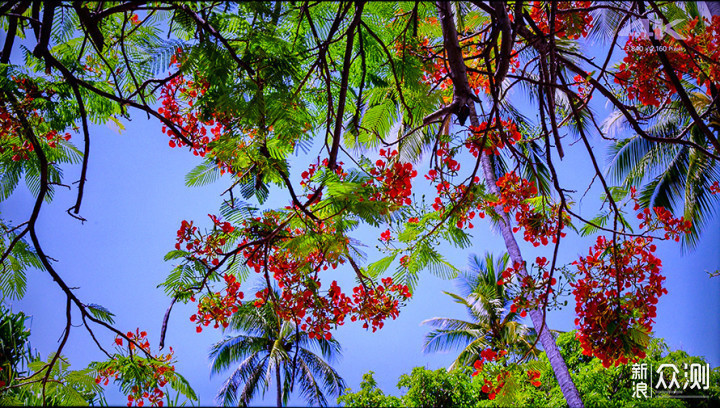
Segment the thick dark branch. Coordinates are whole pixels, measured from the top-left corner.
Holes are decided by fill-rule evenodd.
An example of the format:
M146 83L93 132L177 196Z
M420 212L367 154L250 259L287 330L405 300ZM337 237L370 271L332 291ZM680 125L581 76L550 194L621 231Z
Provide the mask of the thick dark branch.
M361 22L362 12L365 2L361 1L356 4L354 17L347 30L347 39L341 76L340 88L338 96L338 106L335 121L335 127L332 136L332 143L329 155L328 169L335 170L337 166L337 159L340 143L342 136L343 120L348 89L348 84L350 73L350 67L352 62L352 58L354 31Z
M48 47L51 34L51 31L56 5L54 1L48 1L44 4L42 24L41 28L36 46L33 51L33 55L39 58Z
M8 29L6 35L5 42L0 59L0 64L8 64L17 31L18 17L14 16L8 16ZM29 0L17 3L12 10L12 13L21 16L30 4ZM9 2L4 6L11 6L13 2ZM5 12L0 12L1 16Z
M466 68L460 47L457 39L458 35L456 28L454 24L442 24L442 30L444 41L444 49L447 55L447 61L449 69L449 73L454 85L453 90L454 94L452 103L446 109L457 115L460 122L463 123L469 112L468 103L474 100L479 102L478 98L474 95L469 85ZM441 21L453 20L453 17L449 2L437 1L436 6L438 10ZM434 118L435 113L424 119Z
M509 69L512 51L514 44L514 36L508 14L505 8L505 3L503 2L495 1L491 3L496 11L497 24L500 26L501 38L500 54L497 57L497 70L495 74L495 81L498 86L502 83Z
M78 0L73 2L73 7L78 16L82 26L97 49L99 55L102 55L102 51L104 47L104 36L99 27L99 20L96 15L94 15L84 6L82 1Z
M31 18L27 20L29 20L35 36L39 41L40 35L41 26L40 17L40 12L42 1L40 0L34 0L32 4L31 13Z
M54 366L61 355L61 353L69 337L70 330L72 326L71 305L72 305L70 296L67 296L66 309L66 324L61 342L51 360L48 364L46 373L42 381L42 398L43 406L47 405L46 404L46 385L48 381L52 371L53 366Z
M78 188L77 200L74 206L74 213L78 215L80 208L84 192L84 188L86 180L89 156L90 140L87 118L87 112L81 95L77 83L71 81L67 81L70 83L77 101L79 110L81 117L84 142L83 160L82 165Z
M12 7L17 5L11 1L7 1L3 4L0 4L0 16L4 16L6 13L10 12ZM25 2L29 4L29 1Z
M111 15L116 13L120 13L129 11L133 11L139 8L144 2L138 1L133 0L133 1L124 2L118 5L106 8L94 14L94 18L99 21Z
M502 84L509 69L512 50L514 45L515 37L515 33L512 28L508 13L505 7L506 3L499 1L493 1L488 5L478 0L472 0L471 3L475 5L490 15L493 19L493 21L499 28L501 44L499 54L496 59L497 61L497 68L495 74L495 84ZM495 36L491 34L490 41L495 41Z

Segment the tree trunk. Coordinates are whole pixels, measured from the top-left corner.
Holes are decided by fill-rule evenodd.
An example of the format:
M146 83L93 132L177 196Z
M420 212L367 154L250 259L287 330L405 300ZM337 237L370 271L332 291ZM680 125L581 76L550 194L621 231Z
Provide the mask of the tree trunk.
M282 386L281 381L280 364L276 365L276 377L277 399L277 407L282 407Z
M571 408L584 406L577 389L571 377L567 366L545 322L542 309L533 309L528 311L534 327L539 336L539 340L546 353L559 385L568 404ZM518 245L512 232L509 216L505 213L501 207L496 207L496 213L503 215L499 227L512 262L517 262L524 265L524 261ZM488 155L483 154L481 160L484 177L490 192L499 196L499 190L495 183L496 181L494 171ZM470 112L471 123L475 126L479 125L474 106L472 106ZM527 270L523 266L520 270L520 279L528 275Z
M539 339L548 357L559 385L568 404L572 408L584 406L564 360L560 353L556 343L545 323L542 310L534 309L529 312L533 325L539 334ZM472 91L469 87L465 66L459 45L457 32L451 10L447 2L438 1L436 3L441 21L451 78L455 88L455 100L459 96L469 95ZM499 227L511 260L514 263L524 264L523 256L512 232L512 225L509 217L500 206L495 209L502 216ZM481 163L486 185L490 192L499 196L499 190L496 184L496 179L492 164L488 155L481 153ZM480 126L474 104L471 100L469 106L471 125ZM520 277L528 276L527 270L523 267L520 272ZM500 82L503 78L498 78ZM459 85L462 89L457 89Z

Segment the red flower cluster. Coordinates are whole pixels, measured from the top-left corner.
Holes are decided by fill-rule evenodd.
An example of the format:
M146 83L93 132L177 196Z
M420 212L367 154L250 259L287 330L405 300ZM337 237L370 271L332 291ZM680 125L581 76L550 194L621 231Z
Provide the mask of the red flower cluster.
M177 241L175 245L176 250L185 250L189 252L188 258L201 261L208 265L212 264L214 266L219 265L218 255L224 254L222 247L226 244L229 234L234 231L234 227L228 222L222 222L214 215L208 214L214 224L213 230L208 234L203 234L199 233L198 228L193 225L193 221L189 222L185 220L181 221L181 226L177 232ZM185 244L183 249L183 242Z
M451 149L448 142L440 142L435 152L438 163L437 167L430 169L425 178L435 184L437 194L432 204L433 211L442 212L449 206L453 208L453 220L458 228L474 228L472 221L475 217L484 218L485 214L483 205L477 203L478 190L473 188L475 184L480 183L480 178L476 176L472 179L472 183L455 185L445 179L445 175L450 179L458 174L460 167L460 163L454 159L455 148Z
M562 230L566 224L570 223L570 217L563 211L562 218L559 223L557 215L560 210L559 205L555 204L550 209L549 215L544 214L536 210L526 211L519 211L514 215L519 226L513 227L513 232L518 232L520 228L524 228L524 240L533 244L534 248L540 245L546 245L550 242L557 243L558 230ZM561 232L559 237L565 237L567 233Z
M513 302L510 307L510 313L519 313L522 318L527 317L527 310L534 309L545 305L548 295L553 293L553 286L557 284L557 279L550 276L548 269L548 260L544 257L537 257L535 266L538 268L537 278L527 275L523 276L519 283L519 289L513 299ZM516 262L502 272L500 278L497 282L498 285L510 285L514 276L520 276L523 265Z
M437 86L441 89L452 89L452 81L449 77L444 60L441 55L438 55L430 44L428 38L423 38L420 44L421 48L424 52L423 56L426 62L423 68L424 74L422 78L422 82L431 86ZM435 24L437 24L437 18L431 18L430 21L434 20Z
M381 328L383 319L397 317L400 305L411 296L407 286L393 284L390 278L383 279L377 286L371 282L353 289L352 297L343 293L337 283L333 282L325 294L321 290L321 283L318 276L319 271L333 269L344 262L344 248L349 241L346 237L335 235L337 231L333 223L329 221L314 225L319 230L311 233L338 237L325 248L316 247L302 254L282 246L281 242L273 243L265 250L261 245L248 247L243 250L243 254L249 267L259 273L266 270L278 283L281 293L277 297L266 289L256 293L255 306L260 307L270 302L280 318L300 324L300 329L307 332L314 338L331 338L330 329L334 326L343 324L347 316L351 316L352 322L358 319L365 320L365 327ZM246 245L258 232L258 223L272 229L280 224L280 214L276 212L266 212L263 218L256 218L254 223L244 222L241 234L245 237L240 245ZM278 235L288 239L295 236L309 235L310 231L297 228L286 227ZM308 228L314 226L308 222Z
M228 326L228 320L232 314L237 312L242 303L244 295L240 290L240 284L233 275L225 274L223 277L227 288L220 292L213 292L202 297L198 304L198 312L190 317L190 321L197 323L196 332L202 332L202 326L207 326L214 321L214 328L218 328L221 324L224 328ZM190 300L195 301L194 297Z
M668 292L661 284L666 278L660 274L661 260L653 255L656 250L652 237L637 237L617 243L600 236L588 255L573 263L582 277L572 285L577 304L575 309L579 317L574 321L579 328L577 335L585 355L594 355L602 360L604 366L623 364L638 357L644 358L644 346L633 339L632 331L650 332L656 316L656 305L660 296ZM647 208L639 213L640 227L650 231L664 230L664 239L679 240L681 234L690 232L691 226L690 221L674 218L669 211L661 207L655 207L652 211ZM630 197L635 203L635 211L640 209L636 196L636 190L633 186Z
M521 212L531 212L531 207L524 201L537 195L537 189L535 184L525 179L521 179L515 172L510 172L497 179L496 184L499 187L501 194L498 201L485 203L485 207L494 207L501 206L506 214L518 210Z
M677 91L665 71L662 64L649 39L637 36L631 36L626 43L624 49L627 55L619 66L614 81L625 88L630 100L637 99L641 104L658 107L666 101L668 97ZM679 45L671 38L663 40L663 47L667 48L666 53L679 78L689 71L692 61L689 55L683 51L679 51Z
M234 227L228 222L224 222L220 221L218 217L214 215L208 214L208 215L211 219L216 227L220 228L220 229L223 233L228 234L234 231Z
M709 190L710 190L711 194L720 194L720 181L715 181L711 186Z
M641 220L640 228L646 228L653 230L661 228L665 229L665 234L664 239L674 239L677 243L680 239L680 233L690 233L692 226L691 221L685 220L683 216L679 219L673 217L672 213L663 207L654 207L652 211L648 208L643 209L643 211L637 215L637 218ZM651 213L654 212L654 217Z
M107 386L109 383L110 378L118 379L120 374L113 368L105 368L107 369L98 370L98 374L95 379L96 384L99 384ZM116 341L117 343L117 338Z
M315 174L317 170L318 166L315 164L310 164L308 170L301 173L301 180L300 185L305 188L309 188L310 186L310 180Z
M593 19L587 8L591 5L591 1L558 1L556 4L557 9L554 27L555 35L560 38L564 38L576 40L581 37L586 37L589 31L593 26ZM550 6L546 2L534 1L530 13L531 17L541 31L546 35L550 35L550 28L548 24L549 17L549 13L545 8Z
M644 228L650 231L660 230L661 229L665 231L664 239L671 239L677 242L680 240L680 235L689 233L692 229L692 225L690 221L686 220L682 217L678 219L673 217L672 213L663 207L655 207L651 210L647 207L637 214L637 218L642 221L638 227ZM634 202L634 210L637 211L641 208L637 200L635 187L631 187L631 198Z
M115 381L133 381L137 383L130 388L131 393L127 397L128 401L127 406L134 406L143 407L146 399L152 406L164 406L164 393L161 389L169 382L169 376L174 374L175 366L170 364L174 353L171 346L169 354L156 356L149 358L132 358L132 352L136 347L133 342L128 342L128 348L131 354L130 358L125 357L115 359L101 364L94 382L107 386L111 378ZM144 352L150 353L150 347L146 332L136 329L135 333L128 331L125 336L140 345ZM120 348L123 344L123 337L117 336L114 343ZM127 367L129 361L133 367ZM124 379L123 375L129 377Z
M158 112L180 129L184 137L192 142L191 149L194 155L203 157L212 149L207 145L212 141L217 140L225 130L223 124L218 120L212 119L205 121L199 119L198 114L192 107L196 98L205 93L209 86L207 82L195 82L188 80L182 75L178 75L165 84L161 90L161 99L162 107L158 108ZM173 130L163 126L161 131L171 137L169 147L183 147L184 143ZM184 100L188 103L180 104Z
M524 239L535 246L546 245L550 242L556 243L558 232L571 220L565 213L558 224L557 214L560 210L559 205L552 205L548 215L530 205L525 201L537 195L537 189L534 183L520 177L514 172L510 172L501 177L495 183L500 189L501 195L497 201L489 201L483 204L485 210L501 206L506 213L515 212L515 219L518 224L512 231L517 233L521 228L525 228ZM565 237L565 233L561 231L560 236Z
M277 315L282 319L300 324L301 330L308 332L312 338L328 337L331 326L337 322L336 317L343 314L342 306L332 307L331 302L320 292L322 284L317 275L317 271L327 266L323 260L323 256L319 251L306 255L303 260L277 248L273 248L272 253L268 255L267 270L277 282L281 290L280 295L271 299L271 295L267 288L256 293L255 307L261 307L266 303L271 301ZM263 260L250 258L247 265L259 271L266 267Z
M28 154L34 150L32 145L28 140L23 140L18 136L22 134L20 122L13 117L4 105L0 105L0 154L4 153L6 150L10 149L13 154L11 158L14 161L26 160L29 158Z
M497 282L498 285L503 285L509 283L513 276L517 276L522 268L522 264L518 262L514 262L513 265L507 268L501 273L500 278Z
M139 344L141 349L148 351L150 346L148 341L146 337L147 333L144 331L139 331L139 327L135 333L128 331L126 334L127 338L132 340L128 342L128 346L130 350L134 350L136 347L135 343ZM120 336L116 336L115 340L115 344L119 346L123 346L123 338Z
M587 257L582 257L573 263L581 275L581 279L572 284L576 302L576 311L578 318L574 321L579 328L577 336L583 349L583 354L597 356L605 366L624 364L637 357L644 358L643 346L634 341L631 331L636 330L646 333L650 332L656 316L656 305L660 296L668 292L661 284L666 278L660 274L661 261L651 253L655 251L650 238L637 237L625 240L618 245L600 235L595 245L591 248Z
M640 103L657 107L670 96L677 92L658 57L658 51L665 52L677 77L682 79L683 75L688 75L696 81L699 86L706 86L706 92L710 94L711 83L720 86L720 68L718 64L709 62L720 58L720 25L720 16L713 16L712 21L705 20L702 28L697 17L680 30L680 34L686 38L685 43L692 53L670 35L658 41L662 44L659 50L652 44L647 34L629 37L624 48L627 54L616 74L615 82L626 88L630 99L637 98Z
M29 160L29 153L34 152L34 147L28 140L24 140L20 135L23 135L21 123L8 111L4 105L0 105L0 155L9 149L12 153L11 160L14 161ZM25 78L11 77L18 84L18 90L23 91L23 98L18 102L20 109L24 109L31 120L35 123L41 124L45 122L44 118L38 113L37 109L33 107L33 101L37 98L45 98L49 97L50 91L46 95L31 81ZM52 129L38 135L38 142L46 145L51 148L56 148L61 141L70 141L71 135L67 132L63 133Z
M411 163L400 163L397 150L389 151L380 148L380 156L386 158L377 160L374 168L370 169L370 174L375 178L371 181L366 183L366 185L376 185L376 190L369 198L370 201L383 201L392 203L399 206L411 204L412 184L412 179L417 176L417 172ZM375 182L380 182L377 186Z
M400 302L404 302L412 296L407 285L393 284L392 277L386 277L381 280L381 284L374 287L366 289L363 285L353 288L353 303L355 306L352 311L351 321L355 321L358 318L365 321L363 328L368 328L370 323L373 332L384 327L384 321L389 317L395 320L399 314L399 310Z
M591 74L587 72L587 76L577 75L573 77L573 79L578 87L578 96L582 99L587 102L590 97L591 86L590 82L588 78Z
M384 321L389 317L393 319L397 318L401 304L411 297L411 293L406 285L393 284L392 279L388 277L381 280L381 284L366 289L363 285L353 288L352 298L343 293L336 281L332 282L330 288L324 297L319 291L322 282L313 280L312 289L307 288L301 292L283 290L281 297L277 301L279 307L275 309L281 318L288 320L302 321L300 329L309 333L310 338L319 338L323 337L329 340L332 336L329 331L332 326L344 324L346 317L350 316L351 321L364 320L363 328L372 327L373 333L384 326ZM255 305L261 308L269 299L269 292L265 289L255 294L257 298Z
M537 387L541 386L542 383L539 379L541 375L540 371L534 370L530 370L526 372L530 381L533 386Z
M162 399L164 396L164 392L160 389L156 387L150 391L143 391L141 394L136 386L132 388L133 393L127 396L128 401L127 406L129 407L134 405L140 407L144 406L144 399L147 398L151 406L156 406L161 407L164 405L164 401Z
M476 195L472 191L466 192L468 188L465 184L454 186L447 181L442 181L436 185L438 196L435 197L432 207L436 212L445 211L448 202L456 205L461 198L467 194L467 196L461 209L455 212L455 216L457 220L456 224L457 228L463 228L466 226L471 229L475 227L472 221L475 217L484 218L486 213L480 211L476 212L475 207L479 210L484 209L483 204L474 204ZM437 170L431 169L425 177L433 182L437 176ZM476 176L472 182L476 184L480 182L480 178Z
M501 391L505 384L506 380L511 374L509 371L503 371L496 376L496 383L487 378L483 379L484 383L481 389L483 393L488 394L488 399L493 400L495 399L497 394ZM494 361L507 354L507 350L501 350L497 353L490 349L481 350L481 358L473 364L474 371L471 376L477 376L483 369L484 363Z
M186 79L184 74L179 74L163 85L160 98L162 105L157 112L171 122L180 130L183 136L192 143L190 149L194 155L203 157L212 150L208 143L218 140L226 131L228 125L226 117L214 112L210 120L201 120L197 111L194 107L198 97L205 94L209 87L209 82L203 79L195 81ZM221 172L233 172L231 161L238 151L244 147L244 142L234 150L224 149L222 153L223 158L215 157ZM169 129L164 125L161 131L170 136L169 147L181 147L185 145L173 129ZM176 54L172 56L171 65L175 65L179 68L182 49L178 48Z
M310 181L313 177L317 171L318 171L322 168L327 168L329 164L329 160L326 158L319 164L310 164L308 170L301 173L301 178L300 185L305 189L309 191L307 196L310 197L316 190L316 186L312 185ZM343 167L344 163L342 161L337 163L336 167L334 172L339 178L342 182L347 177L348 173L344 171Z
M455 160L453 155L449 151L448 147L448 143L440 143L440 148L436 150L436 154L442 165L442 168L446 168L450 174L456 174L460 169L460 163Z
M715 88L720 88L720 67L717 63L720 59L720 16L714 15L710 21L704 18L703 23L704 28L700 26L698 17L689 22L686 29L682 31L687 39L686 43L690 49L696 50L706 57L700 58L692 58L691 74L696 80L699 85L705 85L708 96L710 93L711 84L715 84Z
M470 126L471 136L465 143L465 147L469 149L470 153L475 157L479 157L478 156L483 138L487 134L485 146L483 152L488 155L492 154L499 155L499 149L505 148L505 143L514 144L522 139L522 135L515 124L512 120L505 121L501 120L499 126L495 119L489 127L487 122L482 122L478 127Z
M486 348L480 352L480 359L475 361L473 365L475 370L471 376L477 376L481 370L482 371L485 362L491 362L496 360L507 355L507 351L503 349L498 352L496 352L490 348Z

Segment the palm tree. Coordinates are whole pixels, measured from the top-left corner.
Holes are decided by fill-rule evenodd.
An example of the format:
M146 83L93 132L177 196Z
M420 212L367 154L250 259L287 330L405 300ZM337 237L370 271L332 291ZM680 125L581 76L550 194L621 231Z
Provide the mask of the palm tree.
M653 142L636 135L617 141L611 148L612 157L609 169L610 175L627 188L632 186L639 187L639 204L644 208L662 206L673 212L680 210L685 218L693 222L690 234L684 235L682 243L684 247L695 248L701 231L717 210L720 203L720 196L711 194L710 187L715 181L720 180L720 163L697 150L686 145ZM659 115L647 132L652 136L669 138L680 133L691 122L689 117L677 105L675 109L668 109L664 115ZM697 145L710 149L709 143L696 126L691 126L688 139ZM615 112L605 121L605 130L612 135L624 124L619 115ZM706 107L710 100L705 95L697 94L695 100L699 107ZM716 111L711 114L711 126L720 128L720 115Z
M529 351L528 355L538 356L539 350L534 347L535 331L519 323L518 314L508 310L513 296L505 285L496 284L500 274L506 269L509 259L508 253L496 260L488 253L481 259L474 255L470 259L469 272L460 276L461 295L444 292L467 309L470 320L436 317L423 321L436 328L426 336L424 351L431 352L462 348L461 352L453 362L449 369L471 364L478 359L481 351L487 348L504 349L519 359Z
M263 395L273 380L276 387L278 407L285 405L296 384L301 396L310 404L327 405L326 393L338 396L345 387L344 381L328 363L337 359L342 351L336 339L311 338L293 323L278 318L270 301L261 307L256 307L252 301L243 304L230 320L227 330L240 332L213 345L210 355L212 362L212 374L219 374L236 365L230 377L225 381L216 398L224 405L247 405L260 389ZM321 355L315 354L311 349L319 350Z

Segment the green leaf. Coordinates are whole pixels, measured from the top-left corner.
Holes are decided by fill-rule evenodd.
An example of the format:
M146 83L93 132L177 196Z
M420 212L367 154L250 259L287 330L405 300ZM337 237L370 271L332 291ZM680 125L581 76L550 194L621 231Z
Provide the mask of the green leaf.
M589 221L596 225L586 224L580 229L581 236L588 236L596 233L601 229L597 227L605 227L609 217L609 213L602 213Z
M104 307L100 305L96 304L87 304L86 306L87 308L93 316L100 320L110 324L114 324L114 320L113 317L116 316Z
M203 186L216 181L220 176L220 170L214 162L210 160L206 160L191 170L185 177L185 182L186 186Z
M164 260L167 261L175 259L182 258L189 254L187 251L177 250L173 250L169 252L164 256Z
M171 387L186 397L191 400L195 401L199 400L195 392L187 380L179 373L175 372L173 376L169 376L169 382Z
M367 266L366 271L371 278L375 278L379 276L385 272L396 258L397 254L392 254L377 261Z
M644 349L648 347L650 343L650 336L647 332L640 328L630 327L628 331L630 337L633 342L640 346Z

